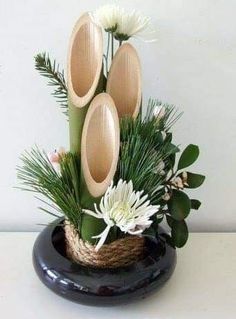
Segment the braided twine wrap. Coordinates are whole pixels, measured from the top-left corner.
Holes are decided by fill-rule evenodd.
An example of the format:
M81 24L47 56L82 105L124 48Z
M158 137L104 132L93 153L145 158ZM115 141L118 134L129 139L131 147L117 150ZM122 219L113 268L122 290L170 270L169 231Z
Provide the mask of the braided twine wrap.
M105 244L100 248L98 252L95 251L95 246L89 243L84 241L80 238L78 233L73 226L67 221L64 226L66 243L66 250L67 256L71 259L76 262L84 265L91 266L99 268L115 268L129 265L135 262L141 258L143 254L144 250L144 238L136 236L130 236L120 239L116 240L109 244Z

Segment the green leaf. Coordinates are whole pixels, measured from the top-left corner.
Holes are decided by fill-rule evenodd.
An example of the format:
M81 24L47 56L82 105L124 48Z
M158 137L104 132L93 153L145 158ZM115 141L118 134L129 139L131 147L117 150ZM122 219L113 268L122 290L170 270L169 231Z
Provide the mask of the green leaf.
M170 228L172 228L172 225L174 220L170 215L166 215L166 217L167 223Z
M172 140L172 133L170 132L169 131L166 135L165 142L171 142Z
M187 225L184 220L180 221L173 221L172 225L171 234L174 245L179 248L183 247L187 241L188 237L188 230Z
M82 222L80 232L81 237L84 241L88 241L90 243L94 245L97 243L98 239L92 237L101 234L104 230L106 226L105 221L104 223L103 219L98 219L94 217L87 214L83 214L82 217Z
M184 187L189 188L196 188L202 185L205 179L205 176L199 174L195 174L193 173L187 172L187 184L189 185Z
M166 149L167 153L171 155L172 154L174 154L180 151L178 147L175 145L171 143L167 145Z
M201 204L201 202L199 200L195 199L191 199L191 208L195 210L198 210L200 208Z
M197 159L199 155L199 149L197 145L189 144L182 153L179 160L178 167L177 169L179 170L189 166L193 164Z
M161 132L157 132L156 139L159 144L162 144L163 142L163 137Z
M189 197L183 192L182 191L173 189L173 192L171 198L168 202L168 208L171 215L174 219L179 221L185 219L188 215L190 211L191 207L191 203Z

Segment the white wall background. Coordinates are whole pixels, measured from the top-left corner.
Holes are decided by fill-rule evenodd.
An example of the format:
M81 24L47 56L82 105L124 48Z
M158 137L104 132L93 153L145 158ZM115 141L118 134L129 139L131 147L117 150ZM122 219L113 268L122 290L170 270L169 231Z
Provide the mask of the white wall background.
M143 67L144 98L151 96L176 105L186 113L175 127L175 140L184 147L189 143L199 144L201 151L200 159L192 170L207 174L205 186L195 191L195 196L202 200L203 204L199 212L191 214L189 218L190 229L194 231L236 231L236 127L236 21L235 17L236 1L232 0L125 0L116 2L128 9L135 8L152 17L154 26L158 31L158 41L152 45L137 41L133 42L139 51ZM66 60L68 40L74 23L82 12L95 9L108 1L48 0L0 0L0 215L0 230L38 230L42 228L36 224L48 222L50 218L37 210L38 203L31 194L22 192L13 188L17 184L15 168L19 162L18 158L21 152L36 143L48 151L59 145L68 146L68 129L67 124L45 82L34 69L33 56L38 52L46 50L64 66Z

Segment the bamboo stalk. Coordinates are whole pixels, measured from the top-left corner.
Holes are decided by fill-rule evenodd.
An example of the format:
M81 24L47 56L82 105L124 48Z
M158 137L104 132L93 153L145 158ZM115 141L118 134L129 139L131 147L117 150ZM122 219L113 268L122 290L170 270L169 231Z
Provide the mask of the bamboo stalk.
M95 97L91 103L86 116L82 133L81 152L81 158L82 174L81 179L82 183L81 190L81 203L84 208L94 209L94 203L98 203L101 197L106 191L114 176L116 171L119 154L120 132L118 114L114 102L110 96L104 92ZM106 225L102 219L96 219L95 217L84 214L82 215L81 230L81 236L83 240L88 241L93 244L97 241L92 237L101 233L104 229Z
M115 55L110 69L108 77L107 82L106 92L110 94L114 101L120 118L126 116L131 116L136 118L139 112L141 103L142 96L141 85L141 67L139 58L137 52L133 46L129 43L125 43L120 46Z
M101 93L95 97L91 103L85 119L82 135L81 152L81 162L84 181L86 186L82 188L83 194L86 188L88 192L88 197L92 197L92 201L96 198L98 198L104 194L112 180L116 171L119 153L120 132L119 125L119 120L115 104L112 98L107 93Z
M68 76L68 94L70 138L70 150L73 152L80 152L81 142L81 137L84 120L86 115L89 103L95 94L103 91L103 72L102 68L103 52L103 47L102 32L101 28L92 21L88 13L84 13L80 18L75 25L72 33L69 45L68 62L68 68L67 72Z

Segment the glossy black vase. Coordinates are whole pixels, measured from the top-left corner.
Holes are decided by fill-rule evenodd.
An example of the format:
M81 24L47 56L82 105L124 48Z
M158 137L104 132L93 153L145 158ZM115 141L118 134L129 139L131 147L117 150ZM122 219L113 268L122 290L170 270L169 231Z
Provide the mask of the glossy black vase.
M59 219L56 223L48 226L41 232L36 241L33 250L33 262L36 273L45 285L59 295L72 301L83 304L98 306L109 306L128 303L145 297L154 291L159 290L169 278L173 272L176 264L176 252L165 240L164 230L160 228L159 237L154 241L146 238L145 249L146 251L143 259L129 266L113 269L101 269L83 266L68 259L65 252L65 240L63 227L61 225L63 219Z

